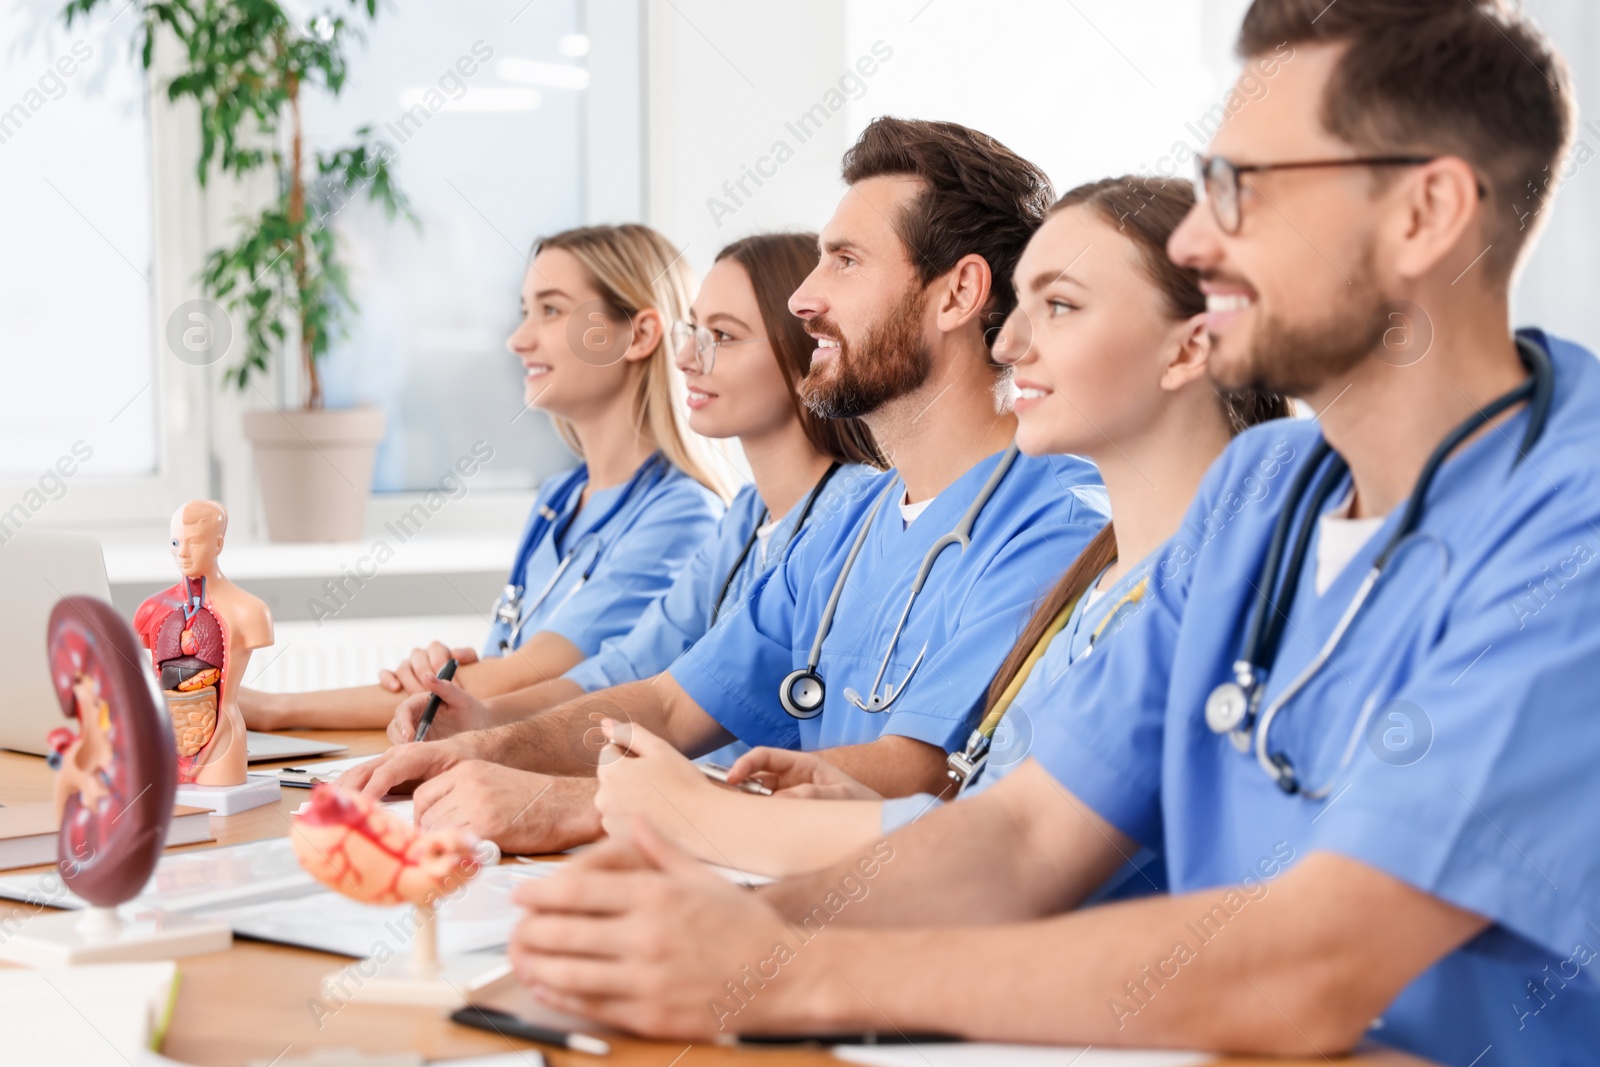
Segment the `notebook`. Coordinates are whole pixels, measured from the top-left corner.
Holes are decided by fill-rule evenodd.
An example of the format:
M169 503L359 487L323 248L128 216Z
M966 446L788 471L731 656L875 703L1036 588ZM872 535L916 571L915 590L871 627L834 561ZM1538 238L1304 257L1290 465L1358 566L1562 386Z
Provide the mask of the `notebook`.
M33 802L0 805L0 870L56 863L58 857L57 842L59 825L52 802ZM175 807L166 842L167 847L191 844L215 839L210 828L210 812L203 808Z

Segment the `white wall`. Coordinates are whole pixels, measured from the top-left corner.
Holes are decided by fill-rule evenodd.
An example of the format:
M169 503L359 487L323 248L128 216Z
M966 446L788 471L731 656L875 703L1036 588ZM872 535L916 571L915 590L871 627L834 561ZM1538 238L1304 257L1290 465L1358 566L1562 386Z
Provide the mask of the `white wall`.
M647 218L686 248L689 261L702 271L722 243L760 229L821 226L838 200L838 157L868 121L881 114L954 120L982 129L1046 169L1060 192L1081 181L1125 171L1151 172L1178 141L1197 151L1206 145L1200 119L1228 90L1238 69L1231 47L1248 0L996 0L823 0L803 6L712 0L648 0ZM1536 323L1600 349L1600 241L1600 12L1593 0L1528 0L1528 6L1573 66L1581 113L1576 160L1564 168L1548 224L1516 290L1514 321ZM869 76L848 84L843 107L814 138L801 145L784 124L820 101L878 41L893 54ZM722 189L779 142L796 147L795 156L749 198L718 225L707 203L713 197L733 205Z
M842 106L803 140L786 126L824 98L854 61L856 53L846 53L846 0L808 0L803 10L789 5L711 0L647 0L647 220L675 241L697 273L703 273L721 247L753 232L819 228L831 213L840 188L837 179L839 159L855 133Z
M1528 0L1528 9L1554 39L1571 67L1579 106L1579 120L1574 153L1557 177L1557 193L1542 235L1518 283L1515 294L1513 321L1518 325L1538 325L1600 351L1600 247L1596 240L1600 235L1600 7L1591 0Z

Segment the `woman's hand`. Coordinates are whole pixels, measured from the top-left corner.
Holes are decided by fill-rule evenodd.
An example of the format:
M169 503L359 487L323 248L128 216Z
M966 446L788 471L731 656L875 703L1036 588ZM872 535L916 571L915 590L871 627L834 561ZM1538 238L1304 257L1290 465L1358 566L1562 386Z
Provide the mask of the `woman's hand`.
M602 751L597 770L599 790L595 800L606 833L617 833L631 825L637 817L648 815L659 831L691 851L718 862L715 849L696 822L705 804L730 792L714 782L669 743L637 725L605 718L599 725L609 743Z
M387 730L388 739L395 744L406 744L414 739L417 726L432 695L438 695L441 701L427 736L428 741L446 738L472 730L484 729L498 723L487 705L453 682L440 680L431 675L423 675L424 690L410 696L398 706Z
M381 670L379 677L379 685L390 692L423 693L426 689L422 682L422 678L433 678L449 659L455 658L459 666L477 662L478 655L475 649L468 647L452 649L435 640L425 648L417 648L394 670Z
M795 798L883 800L882 796L814 753L759 747L742 755L730 769L727 781L732 786L751 778L773 790L776 795Z

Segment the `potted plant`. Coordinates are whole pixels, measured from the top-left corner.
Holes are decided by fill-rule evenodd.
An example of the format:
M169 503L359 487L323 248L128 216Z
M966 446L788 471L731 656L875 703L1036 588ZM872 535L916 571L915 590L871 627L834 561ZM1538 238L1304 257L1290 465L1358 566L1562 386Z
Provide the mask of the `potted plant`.
M332 215L358 194L381 205L389 218L412 212L392 179L389 148L362 126L351 144L324 153L306 150L301 105L303 92L316 88L338 96L347 75L346 45L360 33L334 8L299 22L276 0L132 0L142 21L142 64L150 69L155 35L165 26L182 49L178 70L165 87L168 100L194 99L199 108L200 144L196 176L204 187L213 168L239 179L267 167L277 179L277 194L261 211L243 218L233 243L209 252L199 280L204 294L243 321L243 358L226 371L224 382L267 399L251 378L268 370L268 359L297 345L303 389L301 407L285 411L273 406L244 413L244 431L252 444L272 541L357 540L362 534L376 448L384 430L383 411L370 407L325 409L319 365L353 307L331 224ZM112 0L71 0L63 12L68 25ZM377 0L349 0L350 10L375 19Z

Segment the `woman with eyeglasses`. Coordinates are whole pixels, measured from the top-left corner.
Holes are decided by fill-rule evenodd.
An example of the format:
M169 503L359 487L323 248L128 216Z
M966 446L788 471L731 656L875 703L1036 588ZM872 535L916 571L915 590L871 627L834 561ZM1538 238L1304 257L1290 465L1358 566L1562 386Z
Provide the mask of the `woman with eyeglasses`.
M1234 435L1248 426L1289 413L1284 398L1247 391L1222 395L1206 375L1210 343L1205 324L1206 302L1193 273L1176 267L1165 254L1166 241L1195 201L1187 184L1123 176L1083 185L1062 196L1028 244L1014 276L1020 301L995 349L996 358L1013 366L1018 445L1025 454L1072 453L1092 459L1105 480L1113 517L1044 596L990 685L981 717L965 747L950 756L951 781L941 796L925 794L885 799L813 753L761 747L739 758L726 777L744 793L710 781L664 741L628 724L599 723L621 758L599 760L597 805L607 832L623 831L641 815L680 847L711 861L779 878L820 868L858 851L962 791L986 789L1026 760L1034 720L1050 714L1052 686L1142 607L1150 583L1172 578L1150 572L1156 549L1175 532L1208 467ZM1130 864L1102 893L1136 891L1161 875ZM755 783L776 797L747 795Z
M629 628L667 589L724 516L723 478L708 444L685 425L683 382L673 365L672 324L686 315L693 282L679 250L653 228L631 224L577 228L540 240L522 284L520 321L506 345L524 366L524 402L547 413L581 463L575 470L551 477L539 489L481 652L435 644L415 651L394 671L383 671L376 685L277 695L243 689L240 702L248 725L259 730L289 727L382 728L392 720L396 707L451 656L461 663L455 678L473 692L491 695L559 676Z
M787 308L788 298L816 264L817 236L807 232L748 237L723 249L704 281L686 320L673 325L676 360L686 379L690 428L708 438L738 438L754 480L738 493L721 523L666 594L646 610L629 632L605 642L598 651L560 676L488 699L421 671L423 690L398 707L387 733L396 744L410 741L431 693L442 700L426 738L441 738L522 718L576 696L658 674L728 612L739 609L745 589L777 561L810 520L834 512L836 500L855 495L884 462L867 429L856 419L821 419L808 412L795 387L807 371L814 342ZM736 744L704 758L712 761L729 759L745 749Z

